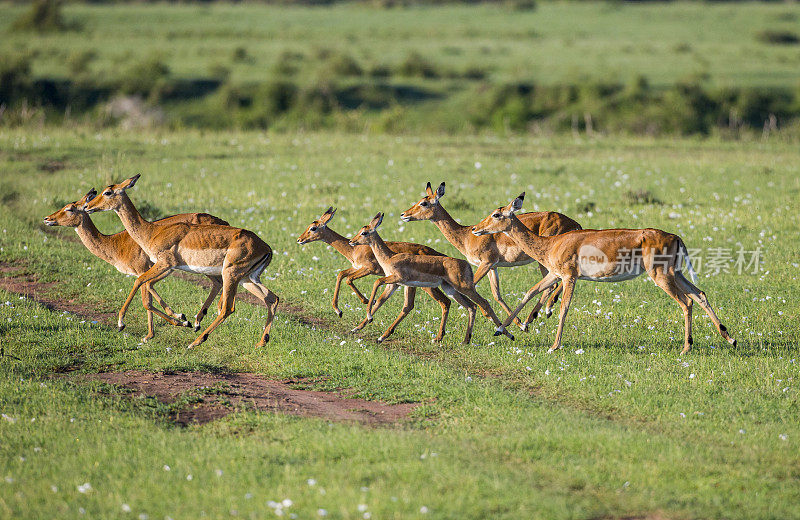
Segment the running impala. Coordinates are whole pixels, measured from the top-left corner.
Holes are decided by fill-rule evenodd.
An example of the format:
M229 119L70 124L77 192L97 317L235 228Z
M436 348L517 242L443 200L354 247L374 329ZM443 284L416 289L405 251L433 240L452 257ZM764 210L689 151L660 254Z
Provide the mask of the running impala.
M212 331L234 312L234 301L239 284L263 302L267 310L267 319L261 339L256 346L264 346L269 339L269 335L279 298L260 282L259 278L272 259L272 249L252 231L222 225L177 223L171 224L156 224L142 218L125 191L134 186L141 175L137 175L118 184L111 184L85 206L88 212L115 210L132 239L143 249L153 263L152 267L139 276L119 313L118 326L120 330L124 327L124 316L127 308L140 286L146 283L153 284L167 276L176 269L198 274L222 276L222 294L216 318L207 329L190 344L189 348L195 347L204 342Z
M551 237L541 236L527 228L514 213L521 209L525 194L523 193L508 205L494 210L471 230L476 236L503 233L516 242L526 253L548 269L548 275L529 290L515 311L494 334L500 335L532 297L561 281L563 293L556 336L550 352L560 348L564 324L577 279L601 282L614 282L632 279L646 272L659 287L677 302L683 311L685 322L685 339L682 353L688 353L693 343L691 331L692 302L699 304L710 318L723 338L735 347L736 341L728 333L710 305L705 294L684 276L681 269L684 262L692 279L696 281L686 247L679 236L656 229L615 229L574 231Z
M406 221L430 220L438 227L448 241L459 250L470 263L477 267L474 278L475 285L488 273L492 295L506 313L511 314L511 310L503 299L500 291L498 267L509 267L525 265L535 261L505 235L476 236L470 232L472 227L459 224L444 208L439 201L445 195L445 185L443 181L434 193L429 181L426 187L426 194L419 202L401 214L401 220ZM568 231L581 229L581 225L563 214L552 212L528 212L518 216L524 225L540 235L546 236L557 235ZM550 316L554 304L560 291L560 287L554 286L550 291L552 295L545 293L523 324L515 317L515 322L524 332L547 300L546 316ZM546 267L539 265L543 277L547 275Z
M486 317L499 327L500 321L485 299L475 289L471 266L465 260L444 256L414 255L406 253L396 253L391 250L378 234L377 230L383 219L383 213L378 213L367 226L362 227L350 242L350 246L369 245L386 276L378 278L374 284L368 306L370 312L378 290L384 284L397 284L409 287L438 287L468 310L468 320L467 329L463 343L468 344L471 339L475 315L475 304L477 304ZM503 333L513 340L514 336L504 330ZM401 313L397 321L408 315Z
M370 275L385 276L369 245L351 246L348 239L336 232L328 226L336 211L332 206L318 219L313 221L297 239L298 244L302 245L315 241L321 241L330 245L351 262L351 268L340 271L337 275L332 304L335 311L340 318L343 312L338 308L338 297L342 280L348 284L359 299L366 305L369 301L356 287L352 281ZM450 305L449 299L438 288L432 287L421 288L440 304L443 312L438 335L434 338L435 343L441 341L445 333L445 325ZM390 249L394 252L440 256L444 255L427 246L406 242L386 242ZM400 315L381 337L381 341L393 333L397 325L414 307L416 287L405 287L405 303ZM367 317L351 331L359 331L372 321L374 314L394 292L398 286L394 284L389 284L370 310L367 310Z
M145 253L125 230L112 235L103 235L96 227L88 214L83 208L96 194L94 188L78 201L68 204L58 211L44 218L44 225L74 227L82 243L91 253L110 264L123 274L138 276L142 274L153 265ZM142 340L147 341L154 337L153 314L157 315L174 326L191 326L184 315L175 313L148 283L141 287L142 302L147 312L148 333ZM226 221L206 213L189 213L171 216L154 222L158 224L167 224L177 222L184 222L198 224L215 224L228 225ZM210 294L195 318L195 330L199 329L201 321L222 286L221 278L214 276L208 276L213 285ZM152 304L153 298L166 312L158 311Z

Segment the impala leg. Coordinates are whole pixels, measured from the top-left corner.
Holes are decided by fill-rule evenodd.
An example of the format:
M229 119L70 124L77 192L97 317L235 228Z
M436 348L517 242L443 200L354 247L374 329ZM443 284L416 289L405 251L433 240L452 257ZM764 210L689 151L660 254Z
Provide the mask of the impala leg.
M528 326L532 321L538 317L538 314L544 303L549 293L545 292L536 304L531 312L521 327L523 331L527 331ZM539 264L539 268L543 278L547 275L548 271L543 265Z
M372 322L374 314L396 290L399 286L391 282L385 281L391 277L381 277L374 283L369 302L367 305L367 315L361 323L351 330L351 332L355 332L364 328L368 323ZM375 300L375 296L380 286L388 283L391 287L387 287L376 302Z
M464 339L461 343L465 345L470 344L472 335L476 313L476 306L474 302L461 293L454 290L453 288L452 296L454 300L467 310L468 314L468 321Z
M256 346L261 347L265 346L268 341L271 328L279 301L279 297L260 282L256 281L251 278L250 281L242 283L242 287L252 293L253 295L262 300L267 310L267 317L264 330L261 338L259 342Z
M684 346L681 353L685 354L689 352L693 343L692 332L692 325L691 321L693 300L679 287L673 273L666 272L662 269L655 269L647 272L649 275L658 286L666 293L677 302L683 312L685 324L685 337Z
M344 278L356 270L353 268L349 268L339 271L337 274L333 297L332 306L334 310L338 317L341 317L343 313L338 307L338 301L341 284ZM362 299L362 303L367 303L366 299Z
M209 295L196 315L193 328L195 332L199 331L201 322L206 315L209 308L222 288L222 278L218 276L208 276L209 280L211 281L212 285Z
M147 320L147 326L148 330L147 335L142 338L142 341L145 342L154 337L154 333L153 312L148 309L152 306L152 297L151 293L146 286L142 286L140 289L142 300L143 305L146 310Z
M119 312L118 317L118 331L122 331L125 327L124 321L124 317L131 302L137 291L145 284L149 284L146 288L150 292L150 285L167 276L173 268L166 262L159 261L137 278L129 294ZM167 316L163 313L154 309L151 304L149 309L166 320L176 325L180 325L178 321Z
M474 287L461 287L456 290L464 295L476 304L480 308L482 313L497 327L501 327L501 322L485 298L482 297ZM500 333L507 335L511 340L515 339L513 335L504 329ZM513 319L512 315L509 320Z
M357 270L345 278L345 283L349 286L356 296L363 304L367 304L369 300L360 292L353 282L358 279L362 278L369 275L374 273L368 268L362 268Z
M377 340L378 344L382 342L393 333L399 323L413 310L416 293L416 288L412 287L404 287L404 305L396 319L389 327Z
M562 293L563 291L561 306L559 316L559 322L555 339L553 345L548 352L552 352L560 348L561 348L561 340L565 321L571 302L576 281L576 278L564 278L562 281Z
M169 306L152 287L152 283L150 283L148 288L151 295L155 302L163 308L165 313L170 317L181 322L180 325L185 326L190 326L184 314L179 315L172 310ZM170 320L165 320L170 323L174 323Z
M211 332L223 322L227 317L233 313L235 309L234 305L236 292L238 287L238 280L234 280L230 275L223 274L223 284L221 300L221 309L217 316L204 332L193 341L187 348L192 348L198 346L206 341Z
M511 315L506 320L504 323L498 326L494 334L496 336L505 333L505 329L531 299L538 293L543 291L558 282L559 278L549 272L548 275L531 288L525 295L520 303Z
M563 288L561 285L557 285L550 290L550 295L545 308L545 316L549 318L553 314L553 309L559 298L562 292Z
M433 341L436 342L440 342L445 334L445 327L449 312L450 301L440 289L436 288L427 287L422 289L439 303L442 309L442 315L438 334Z
M499 274L497 268L493 268L488 273L491 292L494 298L506 313L510 315L512 311L503 299L500 290L500 285ZM525 328L519 319L515 317L514 323L520 327L524 332Z
M690 298L700 305L715 325L721 336L733 346L737 344L736 340L729 335L726 327L722 324L709 303L705 293L695 286L688 280L684 276L681 272L675 272L675 279L679 286L686 294Z

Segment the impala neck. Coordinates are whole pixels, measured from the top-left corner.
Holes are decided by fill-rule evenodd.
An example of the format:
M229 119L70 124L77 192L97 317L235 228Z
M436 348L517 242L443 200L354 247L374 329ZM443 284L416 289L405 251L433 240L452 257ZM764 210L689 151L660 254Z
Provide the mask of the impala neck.
M83 213L80 224L75 227L76 232L83 245L94 255L108 262L112 262L114 258L108 253L109 241L109 237L99 232L99 231L87 213Z
M321 239L326 243L330 245L349 260L352 260L354 247L349 245L349 240L326 226L323 229L320 234Z
M465 244L471 234L471 226L461 226L440 204L436 204L436 208L434 212L434 216L430 219L440 230L448 241L458 249L461 253L466 255L465 250Z
M124 191L121 195L122 204L116 211L123 225L135 242L146 251L149 251L149 244L153 229L156 225L143 218Z
M510 218L510 227L503 232L516 243L528 255L541 264L544 262L547 249L547 242L550 237L542 237L524 225L516 215L512 214Z
M378 262L382 268L395 253L391 250L377 233L371 233L368 242ZM385 267L383 272L386 272Z

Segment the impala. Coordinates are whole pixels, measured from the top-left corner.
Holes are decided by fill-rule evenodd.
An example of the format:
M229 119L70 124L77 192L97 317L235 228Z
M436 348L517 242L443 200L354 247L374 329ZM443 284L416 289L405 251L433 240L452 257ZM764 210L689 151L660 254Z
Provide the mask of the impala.
M269 334L279 298L259 281L260 275L269 264L273 254L271 248L253 232L243 229L214 224L190 224L186 223L156 224L143 218L133 205L125 191L134 186L140 174L117 184L110 185L85 205L88 212L112 210L116 212L130 236L146 253L153 265L138 277L119 314L118 326L120 330L124 327L124 315L136 291L142 285L148 283L153 284L167 276L175 269L194 273L222 277L222 293L216 319L188 347L193 348L204 342L212 331L234 312L235 297L239 283L263 302L267 309L267 319L261 339L257 346L264 346L269 339Z
M426 187L426 196L410 208L401 214L401 219L407 221L430 220L438 227L448 241L460 251L472 265L478 266L474 278L475 285L488 273L492 295L506 313L511 314L511 310L501 296L498 267L510 267L528 264L535 261L509 238L503 235L474 236L471 232L471 226L462 226L441 206L440 199L445 193L445 185L443 181L434 193L429 181ZM542 236L557 235L568 231L581 229L580 225L572 219L562 214L553 212L528 212L518 216L524 225ZM523 324L515 317L515 322L524 332L536 317L543 304L547 301L546 316L550 316L555 302L560 291L560 287L553 287L550 294L545 293ZM547 269L540 263L540 269L543 277L547 275Z
M445 256L417 255L406 253L394 253L376 232L383 219L383 213L378 213L367 226L362 227L357 234L350 242L350 246L369 245L385 276L378 278L374 284L368 305L368 317L371 318L373 303L378 290L384 284L394 284L409 287L439 287L447 294L468 310L468 320L467 329L463 343L468 344L471 339L475 315L475 303L479 306L484 315L499 327L500 321L485 299L475 289L472 270L470 264L463 260ZM394 326L408 314L401 313ZM513 335L503 330L509 338L514 339ZM384 340L383 335L378 341Z
M110 235L101 234L83 207L97 194L94 188L78 201L68 204L61 209L44 218L44 225L74 227L82 243L91 253L110 264L123 274L139 276L152 266L152 262L126 231ZM148 333L142 340L147 341L154 337L153 314L157 315L173 325L180 326L190 326L185 315L175 313L149 284L141 287L142 302L147 312ZM184 222L200 224L217 224L228 225L226 221L205 213L190 213L171 216L155 222L161 224L167 224L175 222ZM196 317L195 328L199 329L199 323L221 287L221 278L209 275L213 285L211 292ZM153 298L166 312L158 311L152 304Z
M338 297L342 280L348 284L359 299L366 305L369 301L354 285L354 280L370 275L385 276L369 245L350 246L348 239L331 229L328 225L337 210L330 206L319 219L313 221L297 239L298 244L302 245L315 241L322 241L330 245L349 260L352 268L341 270L337 275L332 304L335 311L340 318L343 312L338 308ZM433 341L440 342L445 332L445 324L450 305L449 299L437 287L422 288L442 307L442 318L438 334ZM431 248L423 245L405 242L386 242L394 253L403 252L416 255L423 254L428 255L445 256ZM351 331L358 331L371 322L375 313L392 294L397 289L397 285L389 285L373 305L371 311L368 309L367 317ZM403 318L413 310L416 293L416 287L405 287L405 304L401 312ZM399 316L381 337L381 341L391 334L402 319Z
M735 347L736 342L729 334L712 309L705 294L684 276L681 270L684 260L692 280L696 281L686 247L679 236L656 229L615 229L574 231L551 237L541 236L527 228L514 213L522 208L523 193L507 206L498 208L472 228L472 232L477 236L488 234L503 233L513 240L529 255L549 270L548 274L528 291L516 310L494 334L499 335L530 300L536 294L561 281L563 292L556 338L549 352L560 348L564 323L571 302L576 281L580 279L601 282L614 282L632 279L646 272L659 287L677 302L683 311L685 322L685 339L682 353L688 353L693 342L691 330L692 302L698 303L709 316L722 337Z

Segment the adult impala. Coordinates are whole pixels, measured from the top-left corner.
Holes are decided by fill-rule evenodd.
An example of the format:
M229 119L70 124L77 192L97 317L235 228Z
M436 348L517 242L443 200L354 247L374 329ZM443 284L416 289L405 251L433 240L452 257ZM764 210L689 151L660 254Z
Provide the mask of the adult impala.
M401 214L401 219L407 221L430 220L438 227L448 241L460 251L472 265L478 266L474 278L475 285L488 274L492 295L506 313L511 314L511 310L501 296L498 267L509 267L525 265L534 261L514 241L503 235L476 236L470 232L472 227L461 225L444 209L439 200L445 195L445 185L443 181L434 193L429 181L426 187L426 195L413 206ZM580 225L572 219L562 214L554 212L528 212L518 216L525 226L543 236L557 235L568 231L581 229ZM549 296L545 315L550 316L552 307L561 288L552 287L552 295L545 293L525 321L521 323L515 317L515 321L524 332L534 319ZM547 275L547 269L540 263L540 269L543 277Z
M350 242L352 246L368 244L386 276L378 278L374 284L368 306L369 317L378 289L384 284L396 284L408 287L439 287L447 294L468 310L468 320L467 329L463 343L468 344L471 339L475 315L475 303L479 306L484 315L499 327L501 323L487 302L475 289L472 270L470 264L463 260L445 256L414 255L407 253L394 253L381 238L377 232L383 218L383 213L378 213L367 226L362 227ZM406 314L401 313L397 322L404 318ZM503 330L509 338L514 339L513 335Z
M101 234L83 207L97 194L94 188L77 201L66 205L59 210L44 218L44 225L73 227L82 243L91 253L110 264L123 274L138 276L142 274L153 265L147 255L126 231L110 235ZM141 287L142 302L147 312L148 333L142 340L147 341L154 337L153 314L176 326L190 326L185 315L175 313L150 285L146 284ZM167 224L177 222L184 222L196 224L214 224L229 225L226 221L207 213L189 213L167 217L154 223ZM220 277L208 276L213 285L211 292L195 318L195 328L199 330L199 323L222 286ZM153 298L166 312L160 311L152 306Z
M117 184L111 184L85 206L88 212L114 210L120 218L126 230L154 263L148 270L138 277L119 314L118 326L121 330L124 326L124 315L136 291L142 284L149 283L153 284L169 275L173 269L177 269L198 274L222 276L222 293L217 317L206 330L190 344L189 349L204 342L212 331L234 312L235 297L239 283L264 303L267 309L266 324L258 346L264 346L269 339L269 334L279 298L259 281L260 275L272 259L272 249L252 231L222 225L177 223L171 224L156 224L146 220L140 215L127 195L126 190L134 186L140 174Z
M681 267L684 260L692 280L696 279L685 245L679 236L656 229L615 229L574 231L551 237L540 236L523 225L515 213L521 208L524 197L523 193L506 206L498 208L472 228L475 236L503 233L516 242L529 255L549 270L548 275L528 291L516 310L494 334L499 336L532 297L558 282L562 281L563 293L556 337L550 351L560 348L564 323L572 298L575 282L580 279L601 282L614 282L632 279L646 272L660 288L676 301L683 311L685 322L685 339L682 353L688 353L693 342L691 331L692 302L698 303L709 316L722 337L735 346L736 342L729 334L712 309L705 294L682 275Z
M341 284L344 279L358 298L366 305L369 301L354 285L354 280L370 275L385 276L369 245L350 246L348 239L331 229L328 225L336 211L332 206L318 219L314 220L298 238L297 243L301 245L315 241L322 241L330 245L345 257L351 264L351 268L340 271L337 275L332 304L335 311L340 318L343 312L338 308L338 297ZM395 253L403 252L415 255L423 255L445 256L428 246L406 242L386 242L387 246ZM441 341L445 332L445 324L450 305L449 299L437 287L423 287L422 289L441 305L442 317L438 334L434 341ZM413 310L416 293L416 287L405 287L405 304L400 315L381 337L381 341L390 335L402 319ZM368 311L367 316L353 331L360 330L369 323L376 312L398 287L392 284L387 287L378 299Z

